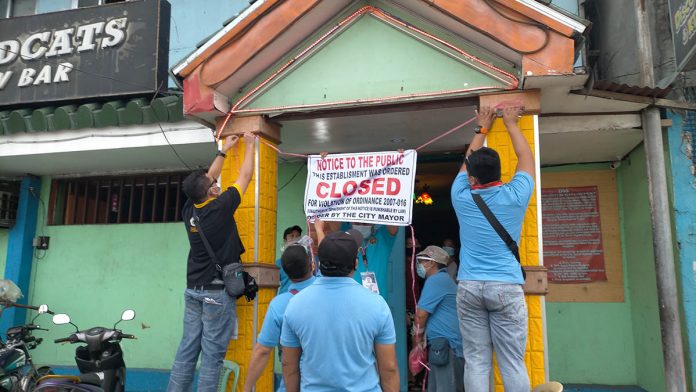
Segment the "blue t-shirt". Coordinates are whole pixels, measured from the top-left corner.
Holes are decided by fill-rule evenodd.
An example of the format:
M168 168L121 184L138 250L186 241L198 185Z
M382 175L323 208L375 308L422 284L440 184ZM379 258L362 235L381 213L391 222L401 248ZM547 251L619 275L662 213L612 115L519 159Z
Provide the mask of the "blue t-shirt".
M459 222L461 246L460 255L460 263L457 280L491 281L518 284L524 284L519 264L514 256L473 201L472 192L480 194L490 209L510 235L519 244L522 225L525 213L534 189L534 180L530 174L520 171L515 174L510 182L500 186L471 191L466 172L460 172L455 179L451 191L452 203Z
M442 269L433 275L427 277L418 302L418 308L429 313L429 315L426 325L426 334L429 341L435 338L446 338L457 356L463 357L463 353L462 342L457 315L456 304L456 298L457 286L449 275L446 269Z
M363 283L360 273L368 271L375 273L380 294L385 300L388 300L388 265L390 256L395 242L396 236L390 234L387 226L381 225L374 225L370 236L364 239L363 247L367 257L368 265L366 269L361 252L358 256L358 267L354 275L354 279L359 283ZM353 225L343 225L342 230L349 230Z
M279 345L284 314L289 301L295 296L289 291L294 290L300 291L313 284L316 279L315 277L311 277L304 281L295 283L291 281L287 292L277 295L270 303L267 311L264 320L261 330L258 336L257 342L267 347L274 347ZM281 380L278 391L279 392L285 391L284 382Z
M366 289L349 277L323 277L317 279L314 284L297 294L287 306L281 336L281 345L285 347L302 347L300 367L302 392L323 391L354 391L377 392L381 390L374 351L374 344L396 344L395 327L391 313L384 299Z
M278 296L279 295L287 292L291 283L287 275L282 267L280 258L278 258L275 262L276 266L279 268L280 280L280 285L277 291Z

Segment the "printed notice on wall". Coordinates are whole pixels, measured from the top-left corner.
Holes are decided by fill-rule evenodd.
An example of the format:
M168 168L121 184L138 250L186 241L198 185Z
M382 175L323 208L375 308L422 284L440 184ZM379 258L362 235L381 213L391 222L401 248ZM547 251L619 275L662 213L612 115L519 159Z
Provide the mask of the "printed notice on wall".
M318 217L323 220L334 221L362 222L403 226L409 225L411 221L416 162L417 154L415 150L407 150L403 152L391 151L368 153L317 155L308 156L308 174L304 201L306 216L311 219Z
M584 283L607 280L605 269L598 195L598 189L595 185L586 187L548 188L542 189L542 216L543 232L544 264L548 269L548 280L552 283Z

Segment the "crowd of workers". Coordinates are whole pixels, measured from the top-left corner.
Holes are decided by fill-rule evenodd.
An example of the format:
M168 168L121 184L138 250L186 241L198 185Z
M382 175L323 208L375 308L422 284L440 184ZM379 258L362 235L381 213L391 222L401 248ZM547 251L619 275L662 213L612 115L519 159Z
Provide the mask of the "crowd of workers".
M488 391L494 350L506 391L530 391L530 384L524 359L527 336L527 310L522 287L525 279L517 257L503 238L502 230L518 243L527 206L534 190L535 165L531 150L517 124L519 107L507 107L501 114L518 160L516 172L508 183L501 182L501 163L497 151L483 146L497 111L483 107L477 114L478 127L451 189L452 204L459 223L459 250L454 239L444 239L440 246L431 245L422 249L418 239L407 238L406 265L406 319L411 335L409 350L427 350L427 387L429 391ZM395 321L384 297L388 295L388 263L399 228L392 226L314 220L315 241L303 235L300 226L288 227L283 234L283 252L277 264L280 269L280 285L277 296L270 303L250 359L243 390L251 392L276 350L282 361L282 378L278 377L277 391L399 391L400 385L396 354ZM204 233L217 259L236 263L244 249L232 217L253 174L253 148L246 148L238 180L223 193L216 183L227 151L239 141L229 136L208 170L191 173L182 184L188 199L182 212L191 248L188 259L183 335L171 372L168 391L191 391L199 355L198 391L215 391L228 342L234 335L236 315L235 300L225 293L225 284L206 246ZM242 137L249 146L255 139L251 133Z

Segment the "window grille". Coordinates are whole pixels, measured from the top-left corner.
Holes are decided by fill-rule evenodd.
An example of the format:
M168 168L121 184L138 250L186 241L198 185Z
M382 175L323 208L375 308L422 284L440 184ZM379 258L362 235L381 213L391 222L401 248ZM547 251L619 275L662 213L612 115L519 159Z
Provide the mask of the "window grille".
M181 209L186 198L181 189L181 183L188 173L177 172L139 175L134 176L100 177L60 179L52 181L47 222L51 225L114 224L127 223L160 223L181 221Z

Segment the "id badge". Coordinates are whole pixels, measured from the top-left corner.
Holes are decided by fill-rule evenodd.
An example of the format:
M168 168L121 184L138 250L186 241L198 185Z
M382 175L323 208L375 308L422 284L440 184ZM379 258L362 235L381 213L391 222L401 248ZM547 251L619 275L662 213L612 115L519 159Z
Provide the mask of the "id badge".
M376 278L374 272L361 272L361 275L362 285L369 290L376 294L379 294L379 290Z

